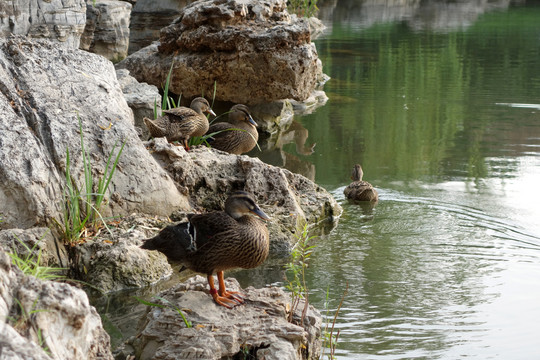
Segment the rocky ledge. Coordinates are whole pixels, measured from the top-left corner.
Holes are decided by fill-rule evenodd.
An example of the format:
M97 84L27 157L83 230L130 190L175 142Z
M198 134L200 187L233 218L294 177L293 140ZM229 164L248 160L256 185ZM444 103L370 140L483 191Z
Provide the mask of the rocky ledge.
M161 30L160 41L142 49L126 58L118 66L129 70L138 81L161 86L172 65L171 91L189 98L203 94L213 94L216 85L215 100L242 103L249 105L290 98L301 101L308 99L323 77L322 66L311 38L309 22L288 13L285 0L274 0L259 2L240 0L206 0L194 2L182 9L177 19L169 26Z
M38 359L101 360L113 359L110 348L109 336L102 327L101 320L94 307L90 306L85 292L70 285L62 283L47 281L41 281L31 276L25 276L19 269L12 265L9 257L0 244L0 358L14 360Z
M208 292L206 279L200 275L159 294L160 300L150 300L164 307L150 307L139 325L139 334L128 341L122 352L122 358L133 354L139 360L157 359L219 359L250 358L276 360L317 359L321 349L320 335L321 323L321 314L311 306L308 307L302 327L287 321L287 314L290 309L290 297L279 288L273 287L258 289L250 287L242 290L235 279L226 279L227 290L242 291L245 296L245 303L232 309L228 309L215 304ZM303 302L295 310L293 319L299 324L303 306ZM178 310L182 311L187 321L191 322L192 327L187 327Z

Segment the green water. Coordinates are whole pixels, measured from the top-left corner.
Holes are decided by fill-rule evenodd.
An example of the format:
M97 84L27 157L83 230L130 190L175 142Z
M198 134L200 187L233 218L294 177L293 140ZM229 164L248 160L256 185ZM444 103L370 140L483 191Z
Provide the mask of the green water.
M443 29L419 30L403 19L396 21L355 21L349 0L324 20L330 29L315 43L325 71L331 78L324 88L329 98L328 103L311 114L295 120L309 131L308 143L317 143L312 155L300 155L293 144L285 145L290 170L314 169L308 175L332 193L345 209L338 226L331 234L320 239L308 273L312 304L323 309L326 288L331 296L330 308L335 310L347 282L350 286L335 328L340 330L338 359L527 359L540 358L540 6L522 6L483 12L469 25ZM380 201L373 209L347 203L342 193L355 163L363 164L364 178L379 190Z

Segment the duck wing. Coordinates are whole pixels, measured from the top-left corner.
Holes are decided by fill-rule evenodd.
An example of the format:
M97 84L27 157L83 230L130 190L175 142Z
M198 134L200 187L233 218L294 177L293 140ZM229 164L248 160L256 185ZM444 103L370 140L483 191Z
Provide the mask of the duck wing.
M167 110L163 110L162 113L167 115L171 123L179 123L184 122L190 118L195 117L197 117L201 114L199 114L194 110L190 108L184 107L179 107Z
M202 214L197 214L188 216L189 221L193 226L195 230L195 241L196 251L206 248L220 241L224 235L229 234L237 229L239 225L238 222L226 213L222 211L218 211L214 212Z

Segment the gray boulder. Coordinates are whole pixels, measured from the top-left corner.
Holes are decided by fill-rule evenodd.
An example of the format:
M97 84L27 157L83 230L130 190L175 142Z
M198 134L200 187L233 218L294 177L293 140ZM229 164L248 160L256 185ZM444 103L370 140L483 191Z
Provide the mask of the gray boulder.
M130 41L128 50L130 54L146 46L159 39L160 30L165 27L171 24L174 19L177 18L181 10L187 5L196 0L137 0L133 7L130 25Z
M72 249L74 256L77 260L74 270L78 272L78 278L91 285L94 289L98 289L102 292L112 292L126 289L141 288L151 285L172 275L172 269L164 255L156 251L147 251L139 248L142 243L141 239L149 238L164 226L163 222L152 218L151 219L133 215L123 218L116 228L110 228L111 233L104 231L98 236Z
M87 0L87 21L81 40L80 48L101 55L114 62L118 62L126 57L128 53L129 40L130 34L129 28L132 5L128 2L115 0L101 0L97 1L91 0Z
M77 50L67 50L47 41L35 41L19 36L13 36L8 39L0 39L0 111L3 115L0 119L0 215L3 219L0 228L25 228L54 223L53 218L60 222L63 216L61 209L66 166L66 149L70 152L71 173L79 189L84 189L84 178L79 121L81 121L85 148L90 155L93 179L97 179L104 173L107 159L115 144L126 143L109 189L111 215L120 215L135 212L165 215L178 208L188 209L187 199L180 194L168 175L152 158L139 139L134 129L132 112L128 106L118 83L112 63L100 56Z
M320 337L322 320L317 310L309 305L302 327L288 322L287 313L290 308L290 297L279 288L273 287L258 289L251 287L242 290L235 279L226 279L227 290L240 291L246 296L244 304L231 309L224 308L215 304L207 289L207 280L201 276L196 276L158 295L168 302L159 301L165 308L150 308L139 329L139 335L130 341L129 346L133 348L136 358L141 360L152 359L230 359L243 355L258 359L277 360L318 359L321 348ZM181 309L188 320L192 322L193 327L188 328L173 307ZM303 306L302 302L295 312L295 318L299 321Z
M68 48L75 49L79 47L80 39L85 27L86 17L86 0L12 0L12 1L0 1L0 37L6 37L10 34L26 35L31 38L45 38L66 45Z
M122 88L123 93L127 103L133 112L135 127L142 139L149 139L149 133L147 128L143 121L144 117L154 118L154 103L159 110L161 107L161 100L162 98L157 87L146 83L139 83L135 78L130 75L128 70L124 69L120 69L116 71L118 80Z
M31 276L24 276L19 269L11 265L9 258L0 245L0 354L3 359L57 359L74 360L113 359L110 349L110 343L109 336L102 327L101 320L94 307L90 306L87 296L83 291L66 284L48 281L41 281Z
M171 25L161 30L160 41L133 54L117 65L121 68L127 68L137 80L157 85L164 81L173 63L173 73L170 86L171 91L189 98L202 94L213 94L216 83L216 100L243 103L248 105L290 98L302 101L310 96L322 76L322 66L311 38L308 21L288 14L285 0L255 1L225 0L207 0L195 2L185 7Z

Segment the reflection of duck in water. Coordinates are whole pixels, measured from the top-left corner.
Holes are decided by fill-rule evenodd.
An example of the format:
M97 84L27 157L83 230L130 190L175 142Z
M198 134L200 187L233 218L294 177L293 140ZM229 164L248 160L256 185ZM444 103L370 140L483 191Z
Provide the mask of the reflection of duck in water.
M149 250L157 250L165 254L170 261L182 263L184 266L181 271L187 268L207 275L211 294L217 304L230 308L244 302L241 294L226 290L223 271L235 268L253 268L259 266L267 257L269 250L269 234L265 223L250 215L255 215L265 220L270 218L259 208L251 194L243 191L236 191L226 200L225 211L218 211L202 214L193 214L188 216L188 222L168 226L153 238L145 240L141 248ZM217 273L219 285L219 290L215 290L213 274Z
M360 164L356 164L353 169L351 176L353 182L345 188L344 193L347 198L352 200L361 201L378 202L378 196L377 192L369 182L363 181L362 182L363 172L362 168Z
M155 120L144 118L144 121L152 137L165 137L169 142L180 141L187 150L189 150L188 141L191 137L200 136L204 135L209 128L209 124L207 118L203 113L209 113L215 116L207 100L201 97L197 97L191 103L190 107L179 107L162 111L163 115Z

